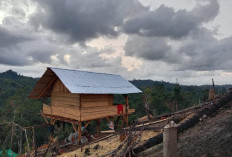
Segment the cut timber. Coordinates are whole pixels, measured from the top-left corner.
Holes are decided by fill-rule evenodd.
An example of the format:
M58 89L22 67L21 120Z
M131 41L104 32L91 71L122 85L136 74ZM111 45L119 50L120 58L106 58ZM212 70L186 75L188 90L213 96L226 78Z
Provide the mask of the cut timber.
M178 126L177 131L179 133L180 133L190 128L196 124L202 116L206 115L207 116L211 115L213 113L225 105L230 101L232 100L232 89L230 89L227 93L223 94L220 98L214 101L210 101L212 102L208 105L198 109L195 115L191 118L187 120ZM156 136L151 138L146 142L142 145L138 146L137 148L133 149L133 155L135 155L135 156L141 152L156 145L161 143L163 140L163 133L161 133Z
M104 130L106 131L101 131L101 133L102 133L105 134L103 133L107 134L111 133L115 133L115 131L113 130Z
M174 124L170 123L164 127L163 138L163 156L166 157L178 157L178 150L177 146L178 148L177 141L177 126L174 122Z

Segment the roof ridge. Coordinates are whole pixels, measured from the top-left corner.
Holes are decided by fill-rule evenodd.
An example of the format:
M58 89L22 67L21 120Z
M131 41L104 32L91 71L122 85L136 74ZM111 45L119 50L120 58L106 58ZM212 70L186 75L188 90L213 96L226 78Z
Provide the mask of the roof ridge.
M48 67L46 68L55 69L65 70L72 71L76 71L90 73L101 74L110 75L114 75L122 77L120 76L122 75L116 74L112 74L99 72L95 72L80 70L68 69L60 68Z

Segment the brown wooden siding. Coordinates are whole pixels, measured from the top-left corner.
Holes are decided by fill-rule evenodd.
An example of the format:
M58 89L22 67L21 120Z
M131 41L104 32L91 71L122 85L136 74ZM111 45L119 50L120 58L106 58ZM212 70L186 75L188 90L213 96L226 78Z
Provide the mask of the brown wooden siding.
M118 114L117 111L117 106L113 106L113 95L111 94L73 94L68 91L68 90L62 83L58 78L53 85L52 87L51 106L44 105L43 110L44 113L48 115L60 116L61 117L68 118L76 120L85 121L97 119L109 116L113 116ZM123 112L125 115L125 104L123 107ZM129 110L129 114L135 111Z
M79 111L80 103L80 95L78 94L73 94L69 92L67 88L63 85L61 81L59 79L54 83L53 87L51 99L52 112L59 116L59 112L60 114L60 116L70 118L75 117L75 119L78 117L80 117L80 109Z
M67 118L69 118L75 120L80 120L80 110L76 108L75 109L67 107L50 106L49 106L45 104L43 106L43 113L47 115L56 116Z
M109 94L82 94L81 97L81 107L85 108L88 107L93 108L97 107L101 107L113 105L113 95Z

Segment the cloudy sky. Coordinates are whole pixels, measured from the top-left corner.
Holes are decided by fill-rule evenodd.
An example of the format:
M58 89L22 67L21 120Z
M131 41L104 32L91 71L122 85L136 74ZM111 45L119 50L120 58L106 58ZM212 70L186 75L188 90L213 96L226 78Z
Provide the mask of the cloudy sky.
M118 0L4 0L0 0L0 72L10 69L24 75L36 77L41 76L47 67L56 67L119 74L128 79L145 79L162 80L172 82L176 82L176 77L181 84L210 84L213 77L216 84L232 84L232 12L232 0L226 0Z

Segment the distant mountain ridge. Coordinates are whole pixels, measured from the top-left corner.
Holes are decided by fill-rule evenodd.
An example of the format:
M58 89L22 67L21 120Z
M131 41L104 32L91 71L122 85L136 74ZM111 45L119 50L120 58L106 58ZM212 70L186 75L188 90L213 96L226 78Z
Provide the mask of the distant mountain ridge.
M16 72L11 70L7 70L7 71L0 73L0 106L1 106L7 103L7 102L17 91L18 93L20 89L21 90L24 92L29 93L38 80L38 78L34 78L21 75L20 75Z
M158 84L163 84L165 88L169 90L173 90L174 89L176 84L175 83L171 83L163 81L144 80L131 80L133 81L129 81L138 88L143 89L149 87L151 87ZM212 85L198 85L200 86L194 85L180 85L183 90L191 90L199 88L199 89L203 90L207 89L211 89L212 87ZM216 91L227 90L230 88L232 88L232 85L215 85Z
M20 85L18 86L16 82L18 82L19 83L22 85L31 85L31 88L33 88L35 84L39 79L40 78L35 78L21 75L16 72L12 70L7 70L7 71L0 73L0 90L4 88L3 87L7 89L8 87L12 88L16 88L20 86ZM134 79L136 80L129 81L138 88L143 90L144 89L148 87L151 87L158 84L163 84L166 89L168 90L172 90L174 89L176 84L163 81L156 81L148 79L148 80L139 80ZM212 86L210 85L199 85L201 86L193 85L180 85L183 90L193 90L198 88L202 90L212 88ZM228 88L232 88L232 85L215 85L216 91L220 91L230 89ZM0 93L0 99L1 97L1 91ZM15 82L13 81L17 81ZM6 81L7 80L9 81Z

